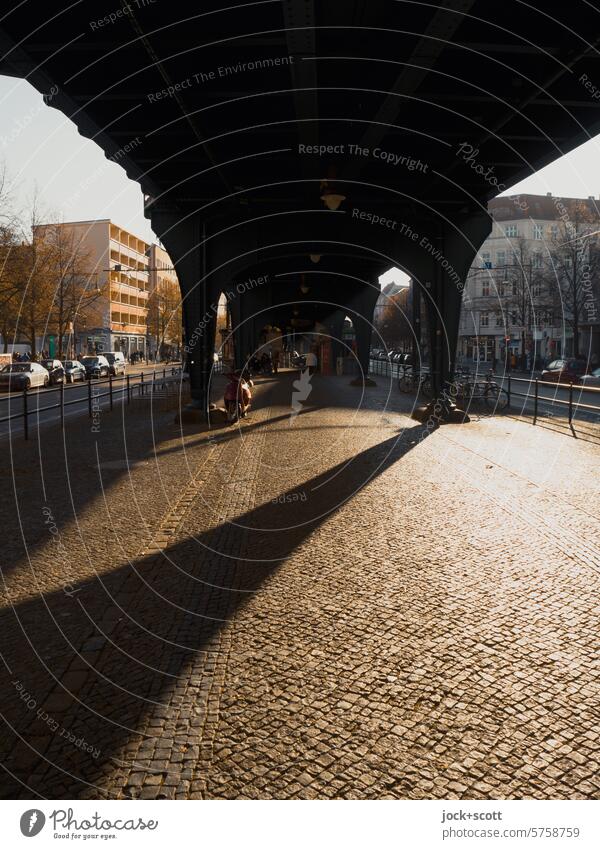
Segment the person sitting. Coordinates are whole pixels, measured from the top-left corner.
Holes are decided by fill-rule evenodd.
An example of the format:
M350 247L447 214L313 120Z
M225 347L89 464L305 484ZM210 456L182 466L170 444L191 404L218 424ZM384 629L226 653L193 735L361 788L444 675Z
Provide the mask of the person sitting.
M241 404L241 416L245 417L250 406L251 400L251 390L241 370L238 370L227 375L229 382L225 388L224 399L226 407L229 402L237 402Z
M316 354L312 350L306 354L305 363L310 375L314 374L316 370L318 362Z

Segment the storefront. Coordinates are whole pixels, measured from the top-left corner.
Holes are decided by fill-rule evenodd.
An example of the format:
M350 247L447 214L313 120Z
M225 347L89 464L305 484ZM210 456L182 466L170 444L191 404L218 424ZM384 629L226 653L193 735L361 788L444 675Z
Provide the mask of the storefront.
M147 343L146 336L135 334L111 333L111 338L113 347L107 350L121 351L127 360L134 353L139 354L142 358L146 358Z
M462 352L463 358L476 362L493 362L496 355L496 337L492 336L468 336L462 338Z

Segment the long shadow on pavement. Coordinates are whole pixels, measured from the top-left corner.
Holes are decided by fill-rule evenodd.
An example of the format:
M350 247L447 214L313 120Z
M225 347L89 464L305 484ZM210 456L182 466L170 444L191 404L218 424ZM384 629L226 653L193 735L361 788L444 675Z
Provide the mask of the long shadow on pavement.
M101 795L105 777L114 769L113 756L123 756L128 741L136 737L146 715L167 699L195 655L217 651L224 624L312 532L364 486L404 456L419 441L424 428L419 424L292 488L276 503L268 502L206 532L168 547L162 554L143 557L102 577L76 583L69 596L59 590L0 612L0 626L4 644L1 693L4 727L0 752L6 771L0 789L5 798L37 794L49 798L71 798L83 795ZM58 625L68 671L58 686L45 659L49 648L35 637ZM68 741L69 733L92 749L92 753ZM27 684L35 677L35 693ZM297 500L299 490L306 495L305 500Z

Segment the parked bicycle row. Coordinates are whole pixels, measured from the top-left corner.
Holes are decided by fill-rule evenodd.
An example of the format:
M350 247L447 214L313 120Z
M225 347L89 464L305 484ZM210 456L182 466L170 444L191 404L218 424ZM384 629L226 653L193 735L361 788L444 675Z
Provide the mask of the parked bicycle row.
M534 424L538 416L562 417L570 424L575 420L596 423L600 422L600 374L597 369L589 375L580 374L578 383L568 379L570 375L560 370L551 376L524 378L508 374L495 375L491 370L484 374L477 366L474 371L467 367L456 368L453 380L444 389L445 396L467 410L480 405L493 412L500 412L512 406L522 414L532 414ZM433 385L428 366L399 365L371 358L371 373L380 374L396 380L400 392L409 393L426 401L433 399Z
M484 376L478 375L474 377L467 371L458 371L447 390L450 400L459 401L464 405L483 402L487 408L500 411L506 408L509 402L508 393L496 381L491 371ZM398 387L401 392L419 394L428 400L433 397L433 384L431 376L427 370L407 366L401 369L401 373L398 378Z

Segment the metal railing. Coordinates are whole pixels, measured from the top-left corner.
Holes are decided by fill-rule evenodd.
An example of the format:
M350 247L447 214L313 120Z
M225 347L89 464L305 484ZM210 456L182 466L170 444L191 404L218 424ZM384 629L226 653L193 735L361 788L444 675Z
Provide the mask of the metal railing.
M369 373L375 375L388 376L392 378L399 378L404 372L406 368L412 368L412 366L392 361L387 358L383 359L371 358L369 362ZM427 366L422 366L420 371L427 372Z
M61 429L65 428L65 408L79 405L84 408L87 404L88 417L93 418L94 412L99 411L98 405L101 399L108 399L109 410L113 410L115 400L130 404L135 389L141 394L156 394L156 387L179 376L180 380L187 380L187 374L183 374L180 366L119 376L110 375L106 378L93 379L71 384L60 383L56 386L42 389L36 392L28 388L18 392L9 392L5 397L9 406L18 399L22 399L22 410L0 417L0 424L21 419L23 420L23 432L25 440L29 439L30 420L32 416L39 418L41 413L59 409L59 418ZM81 388L87 384L87 392L76 398L68 399L68 393ZM39 400L57 394L59 399L55 403L39 406ZM32 410L30 401L34 397L38 403ZM95 391L99 387L107 387L105 391ZM0 397L0 401L6 400Z
M510 408L512 397L518 397L533 400L533 424L535 425L540 416L539 411L540 402L544 402L567 410L568 425L572 427L573 420L576 413L580 411L594 413L600 417L600 388L571 383L560 383L548 381L543 381L537 378L531 379L514 377L507 374L506 379L507 383L506 388ZM544 387L555 389L564 389L568 391L568 399L540 394L540 387L544 392ZM582 393L588 393L591 398L597 397L598 403L585 403L580 400ZM529 392L519 392L514 388L514 384L524 384L528 384ZM575 394L579 398L574 398Z
M533 410L528 410L524 404L520 412L524 415L531 412L534 426L538 419L553 414L540 412L540 404L555 405L561 410L565 411L568 424L573 432L573 422L577 414L581 412L596 416L600 425L600 388L577 383L559 383L533 378L518 378L506 373L505 375L495 375L496 383L507 392L508 398L507 410L516 405L510 402L517 398L523 398L532 402ZM370 358L369 373L396 378L400 377L405 369L411 367L385 359ZM548 389L558 390L563 389L568 391L568 398L562 398L548 393ZM527 391L519 391L523 384L527 385ZM456 369L456 378L462 370ZM583 394L587 401L581 400Z

